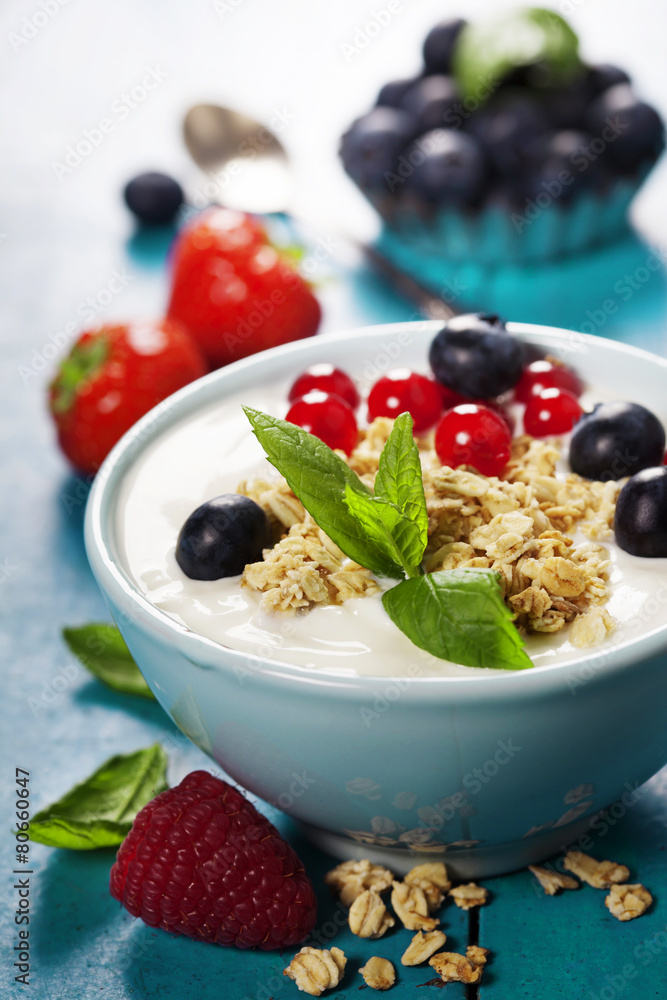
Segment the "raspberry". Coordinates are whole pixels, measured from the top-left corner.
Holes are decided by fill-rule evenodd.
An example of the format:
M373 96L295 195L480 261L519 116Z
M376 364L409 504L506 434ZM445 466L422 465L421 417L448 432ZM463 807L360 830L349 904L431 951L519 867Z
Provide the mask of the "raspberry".
M316 900L313 887L298 857L273 826L236 788L202 770L190 773L179 785L160 794L139 812L110 872L110 892L134 916L140 917L147 925L212 943L265 950L288 948L300 943L313 928L316 916Z

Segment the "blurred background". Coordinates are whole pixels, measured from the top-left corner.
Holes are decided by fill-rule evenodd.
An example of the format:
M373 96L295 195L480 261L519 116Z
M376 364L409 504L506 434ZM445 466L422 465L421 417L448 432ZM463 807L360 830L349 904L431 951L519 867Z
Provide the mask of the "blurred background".
M92 296L97 316L122 318L157 315L164 307L167 289L161 245L136 239L133 221L120 199L122 186L139 171L158 168L179 178L190 197L201 197L203 176L191 162L182 142L181 121L189 105L203 101L227 104L274 125L292 160L294 207L320 237L334 242L342 272L321 283L319 294L325 308L324 329L411 318L415 309L357 267L340 232L369 239L378 227L374 212L342 169L337 156L339 137L352 120L371 106L383 82L419 72L423 37L437 20L460 13L472 20L509 7L501 2L434 0L367 4L354 0L326 3L315 0L197 0L107 4L97 0L8 2L0 14L5 50L1 73L3 91L1 243L3 283L2 317L12 334L18 323L22 333L13 346L15 368L69 322L79 322L78 304ZM485 275L481 289L468 282L466 306L485 305L492 286L494 304L509 305L512 318L590 329L591 316L613 292L614 284L643 264L652 252L667 252L667 159L659 163L633 205L633 216L642 239L544 268L508 268ZM667 114L667 76L664 69L665 8L659 0L560 0L552 9L566 16L580 36L582 54L589 62L615 62L628 70L641 96ZM665 278L662 266L599 325L599 332L661 352L667 348ZM67 172L57 170L68 149L109 115L114 125L97 148ZM105 293L115 267L130 273L119 293ZM365 30L378 10L390 12L380 30ZM141 81L152 73L149 91Z

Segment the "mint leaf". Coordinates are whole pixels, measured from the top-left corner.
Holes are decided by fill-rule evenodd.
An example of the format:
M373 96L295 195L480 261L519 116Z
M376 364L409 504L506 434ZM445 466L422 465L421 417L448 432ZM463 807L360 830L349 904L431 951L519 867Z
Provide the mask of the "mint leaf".
M85 781L77 785L57 802L36 814L30 821L30 839L50 846L80 850L88 850L120 844L130 829L133 821L140 809L166 788L166 773L167 757L158 743L150 747L130 754L114 756L108 760Z
M269 461L283 476L292 490L323 531L336 543L347 556L378 575L400 579L404 576L401 566L388 556L385 548L368 535L360 521L350 512L345 502L346 487L354 493L367 498L372 496L371 492L345 462L320 440L297 426L248 407L243 407L258 440L263 447Z
M382 498L374 496L368 497L355 493L347 484L344 499L349 511L363 528L367 538L395 564L399 566L408 578L418 576L423 550L421 545L419 527L407 517L392 503Z
M90 672L105 684L117 691L153 699L153 695L135 663L118 629L114 626L106 624L90 624L77 628L63 628L63 637L70 650Z
M492 570L462 569L437 572L402 582L383 594L383 604L391 619L415 645L438 657L469 666L505 669L524 669L533 666L523 647L523 642L512 622L512 615L503 600L499 577Z
M391 502L417 526L421 551L413 558L416 565L420 564L428 539L428 520L419 451L413 435L413 421L410 413L403 413L396 418L394 425L379 459L379 467L374 486L375 496L383 498Z
M499 18L468 24L462 31L456 43L453 58L453 72L464 97L475 98L479 101L485 100L505 77L517 68L534 67L535 84L542 86L554 86L568 82L583 68L578 55L578 37L561 16L549 10L534 7L518 10Z

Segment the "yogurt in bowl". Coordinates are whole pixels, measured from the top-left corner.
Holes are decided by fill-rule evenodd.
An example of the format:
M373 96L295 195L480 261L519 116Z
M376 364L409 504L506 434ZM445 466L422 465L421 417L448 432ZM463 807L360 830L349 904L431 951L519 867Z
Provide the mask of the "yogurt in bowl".
M386 617L379 596L364 597L279 621L261 608L260 595L240 586L238 578L211 582L187 580L174 562L174 545L182 523L196 506L262 472L263 454L240 407L244 404L283 416L287 389L296 375L314 362L329 361L370 382L397 362L423 371L429 343L440 324L417 322L300 342L232 365L183 390L156 409L124 438L100 472L88 505L86 535L91 564L129 646L154 693L180 728L239 782L300 820L317 840L342 857L379 854L398 871L412 866L416 853L447 856L448 864L463 877L491 874L536 861L578 837L596 811L658 770L667 756L667 740L660 722L660 704L667 690L667 673L658 655L667 647L667 589L664 560L642 560L621 552L610 542L609 610L617 626L603 644L590 650L577 649L563 632L529 638L527 649L536 666L520 672L461 667L419 651ZM667 362L610 342L552 330L514 325L512 332L571 363L598 399L639 399L665 421L662 391Z

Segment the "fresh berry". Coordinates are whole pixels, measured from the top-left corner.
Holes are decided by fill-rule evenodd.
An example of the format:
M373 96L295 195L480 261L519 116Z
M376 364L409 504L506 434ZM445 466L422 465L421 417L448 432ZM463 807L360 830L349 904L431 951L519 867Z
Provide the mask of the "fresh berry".
M442 393L436 382L429 378L405 368L388 372L375 383L368 396L368 414L370 421L380 417L395 418L406 411L411 414L413 421L413 431L418 434L427 430L435 424L443 409Z
M355 410L360 402L360 397L354 382L346 373L330 364L326 363L321 363L312 366L299 376L293 384L288 395L289 402L293 402L297 399L316 389L339 397Z
M341 450L349 455L358 442L358 428L353 410L345 401L337 396L317 390L313 390L293 403L285 418L289 422L297 425L317 437L334 450Z
M534 437L541 437L564 434L570 431L583 412L576 396L567 389L555 387L545 389L537 395L532 396L527 405L524 414L524 429L526 433Z
M452 116L459 99L459 95L455 82L451 77L442 75L433 75L420 79L407 91L399 106L415 117L417 124L417 130L419 134L435 129L445 127L452 124Z
M241 574L247 564L262 560L262 550L272 545L271 529L266 513L256 502L245 496L237 494L220 495L197 508L186 520L178 536L175 555L178 564L188 578L200 580L213 580Z
M265 232L252 217L235 211L215 208L205 211L184 228L175 245L171 295L167 314L186 326L212 367L218 367L266 349L311 336L317 331L321 316L320 306L305 281L267 242Z
M572 470L583 477L595 480L617 480L661 463L665 447L665 430L656 416L640 404L623 402L598 403L591 412L584 414L575 426L572 434L569 457Z
M117 441L141 417L167 396L206 373L206 364L197 346L178 323L167 320L107 326L84 332L74 345L50 386L49 406L56 424L60 446L72 464L85 473L94 473Z
M407 159L416 164L405 185L417 198L428 203L461 206L471 206L477 203L484 193L488 172L486 155L482 146L477 139L458 130L438 128L419 137Z
M140 811L120 848L110 874L110 892L133 916L141 918L147 925L209 943L265 950L289 948L299 944L313 928L316 917L316 900L313 887L296 853L279 835L276 829L236 788L204 771L193 771L177 786L159 794Z
M392 108L398 108L403 98L409 89L416 83L418 78L407 78L388 82L380 89L376 102L376 106L384 106Z
M526 148L548 130L547 123L540 102L529 93L521 91L502 92L469 118L467 128L483 145L491 162L500 175L513 178L524 166Z
M486 399L498 396L514 386L521 374L524 357L524 349L522 343L507 332L503 321L496 315L468 314L455 317L447 322L434 339L430 347L429 360L436 379L452 390L470 398Z
M583 390L583 385L573 370L564 365L555 363L545 359L541 359L530 363L524 370L515 387L514 396L518 402L528 403L531 397L538 395L545 389L558 387L568 390L576 396L580 396Z
M397 171L399 156L416 134L414 118L405 111L388 107L376 107L364 116L356 120L342 138L340 152L344 167L352 179L363 189L383 191L386 187L386 175Z
M496 399L472 399L460 398L458 403L453 405L459 405L462 403L474 404L486 407L492 410L496 413L503 419L507 426L511 436L513 435L516 425L516 421L514 416L504 404L504 403Z
M630 78L626 71L621 68L611 64L598 64L590 67L587 72L586 83L589 99L593 100L606 90L614 86L621 84L631 84Z
M158 172L147 172L139 175L128 182L124 189L123 195L127 206L140 222L149 225L161 225L173 222L184 200L183 192L179 183L168 175Z
M633 555L645 557L660 558L667 558L667 468L663 466L647 468L632 476L622 488L617 499L614 526L616 540L621 549Z
M448 73L451 68L454 49L460 33L467 23L464 19L447 19L434 26L428 34L423 44L423 59L426 73Z
M572 199L582 190L606 180L605 158L595 153L593 147L593 137L584 132L573 130L564 130L545 134L530 145L525 154L524 173L517 181L523 196L534 199L546 192L558 191L558 198L564 202Z
M597 136L608 136L605 156L623 172L633 174L640 166L654 162L664 146L664 125L660 116L653 107L637 99L631 87L626 84L619 84L604 91L591 106L587 115L588 130Z
M485 476L499 476L510 458L511 434L506 423L500 415L485 406L474 404L463 404L445 412L437 426L435 436L435 449L442 464L454 468L463 464L472 466Z

